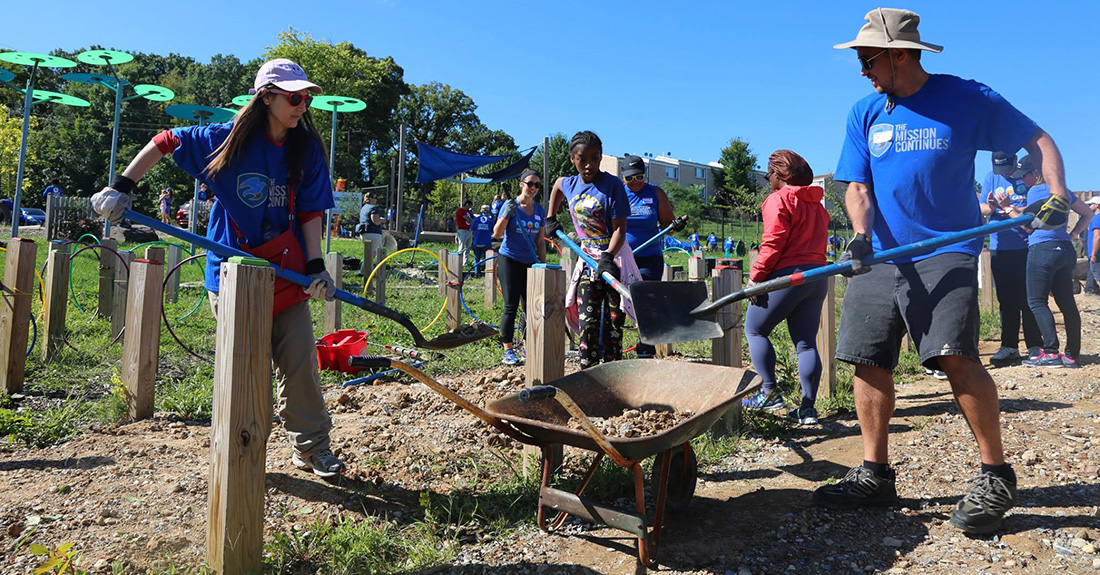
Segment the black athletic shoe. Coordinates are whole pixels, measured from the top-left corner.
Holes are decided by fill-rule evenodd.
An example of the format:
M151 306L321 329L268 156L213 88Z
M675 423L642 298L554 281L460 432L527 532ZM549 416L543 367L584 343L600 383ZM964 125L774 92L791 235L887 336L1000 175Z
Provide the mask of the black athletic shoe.
M1000 528L1005 513L1015 505L1016 484L987 471L971 480L972 485L957 505L950 520L951 524L969 534L985 534L993 532Z
M825 508L837 510L844 510L867 506L891 506L898 502L894 478L883 478L861 465L850 469L843 479L834 484L823 486L814 491L813 496L814 503Z

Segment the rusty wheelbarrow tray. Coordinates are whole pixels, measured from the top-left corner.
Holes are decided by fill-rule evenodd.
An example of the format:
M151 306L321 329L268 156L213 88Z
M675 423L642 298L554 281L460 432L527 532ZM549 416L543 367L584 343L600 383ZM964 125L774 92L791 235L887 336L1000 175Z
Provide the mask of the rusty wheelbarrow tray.
M639 559L647 566L655 566L664 510L684 511L694 494L698 465L689 441L710 429L736 402L760 388L760 379L750 370L695 363L658 360L628 360L609 363L571 374L546 386L530 387L489 403L483 411L413 367L390 358L352 357L353 367L393 367L406 372L508 436L542 450L542 476L537 517L539 527L545 531L562 526L569 514L636 535ZM627 409L693 412L693 416L658 434L635 438L606 437L593 426L589 417L609 418L620 415ZM605 455L633 473L637 513L627 512L580 497ZM557 463L554 454L564 444L597 453L574 493L549 486ZM656 455L651 481L657 499L652 527L647 522L642 461ZM570 419L577 419L584 430L569 428ZM551 522L547 520L546 510L559 512Z

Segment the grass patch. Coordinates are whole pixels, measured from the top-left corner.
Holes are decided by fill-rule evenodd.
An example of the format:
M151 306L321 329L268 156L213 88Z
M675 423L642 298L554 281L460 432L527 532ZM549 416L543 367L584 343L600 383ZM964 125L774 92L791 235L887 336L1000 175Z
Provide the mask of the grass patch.
M76 434L86 423L91 410L88 404L68 398L61 406L32 411L22 411L7 409L0 409L0 438L5 438L0 445L6 444L10 446L18 443L33 448L39 449L63 443Z
M212 418L213 367L202 363L197 371L180 380L170 381L158 385L156 400L156 409L170 413L184 420L201 421L208 421Z

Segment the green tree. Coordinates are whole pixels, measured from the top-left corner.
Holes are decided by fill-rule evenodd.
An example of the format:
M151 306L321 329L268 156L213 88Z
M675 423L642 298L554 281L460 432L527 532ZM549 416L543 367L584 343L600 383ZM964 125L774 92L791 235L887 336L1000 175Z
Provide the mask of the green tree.
M14 114L7 106L0 104L0 196L7 198L13 197L15 189L19 154L21 143L22 117ZM32 115L29 121L29 130L36 130L38 126L38 118ZM36 158L37 149L28 149L27 162L33 162ZM32 189L30 180L25 177L23 184L23 193L26 194Z
M700 185L683 186L669 180L660 186L667 194L677 216L687 215L689 219L688 228L697 227L705 218L706 207L702 200L703 189Z
M753 153L747 141L734 137L721 151L719 161L724 168L715 170L717 193L714 203L720 205L743 209L752 207L759 203L760 195L754 171L759 169L757 156Z

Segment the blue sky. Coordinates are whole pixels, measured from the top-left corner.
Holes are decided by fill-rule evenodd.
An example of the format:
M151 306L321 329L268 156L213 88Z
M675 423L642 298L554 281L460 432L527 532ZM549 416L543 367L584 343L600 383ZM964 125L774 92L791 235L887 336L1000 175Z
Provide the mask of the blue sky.
M763 161L774 148L791 148L806 156L817 174L834 171L847 110L872 88L861 76L854 52L834 50L831 45L853 38L865 13L880 4L863 2L751 2L450 1L262 2L110 2L109 9L71 0L52 0L46 13L40 3L20 2L7 6L0 27L0 49L44 52L59 46L71 50L97 43L122 50L186 54L205 61L215 53L232 53L245 60L259 55L289 25L331 42L349 41L373 55L395 57L409 83L444 82L471 95L485 124L511 133L521 147L537 144L545 134L591 129L599 133L609 154L650 152L699 161L715 160L730 137L744 137ZM892 3L921 13L923 39L947 46L943 54L928 54L923 61L927 70L977 79L993 87L1052 134L1066 157L1068 183L1073 190L1100 189L1100 172L1097 168L1100 89L1100 35L1095 33L1100 7L1096 2L965 2L955 1ZM977 156L977 179L989 169L989 154Z

